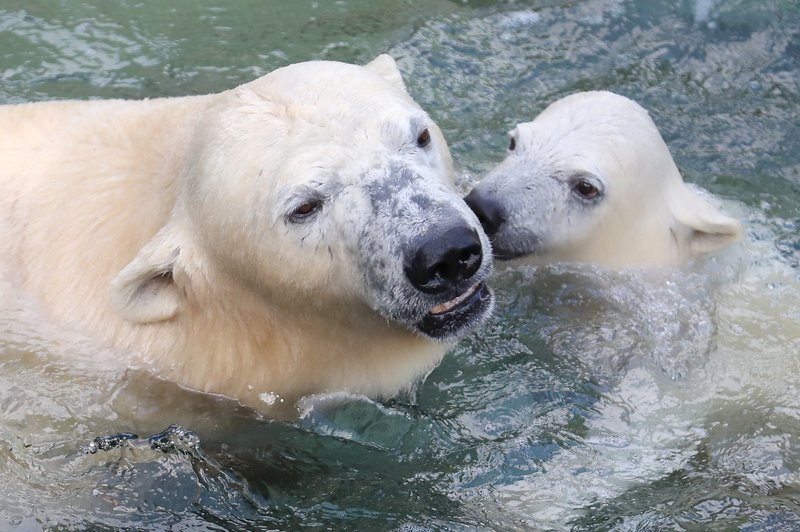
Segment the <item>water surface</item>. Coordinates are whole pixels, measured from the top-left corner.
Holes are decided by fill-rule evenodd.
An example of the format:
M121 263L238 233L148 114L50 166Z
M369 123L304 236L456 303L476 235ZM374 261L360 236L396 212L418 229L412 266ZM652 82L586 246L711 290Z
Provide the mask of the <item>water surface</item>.
M364 63L385 50L397 58L410 92L442 126L459 168L458 185L465 190L503 157L507 131L518 121L529 121L552 100L578 90L609 89L634 98L650 110L687 181L703 187L746 226L742 244L676 271L610 271L575 265L500 268L495 277L499 311L483 330L461 342L413 392L386 403L340 394L305 399L298 422L272 422L226 398L194 393L148 375L101 363L105 348L45 320L10 281L0 279L0 529L76 528L335 529L401 530L574 528L580 530L744 529L749 531L800 528L800 236L800 3L781 0L428 2L214 2L210 1L132 2L10 0L0 6L0 103L69 98L135 98L207 93L227 89L291 62L322 58ZM139 435L119 447L99 449L93 438L124 432Z

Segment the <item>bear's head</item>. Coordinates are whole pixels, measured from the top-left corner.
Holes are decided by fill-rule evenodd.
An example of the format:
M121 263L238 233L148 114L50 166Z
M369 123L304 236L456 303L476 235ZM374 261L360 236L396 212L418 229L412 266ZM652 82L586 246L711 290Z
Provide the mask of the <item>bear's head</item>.
M275 316L295 318L296 322L314 322L309 317L353 316L349 323L387 322L431 339L451 341L473 329L489 314L494 298L484 282L491 269L491 247L477 219L455 191L450 153L438 127L407 93L395 62L385 54L364 67L320 60L292 65L212 98L202 115L183 164L176 204L166 224L112 283L115 308L125 319L139 324L173 319L199 300L231 307L243 291L259 300Z
M507 259L522 257L537 261L580 261L612 266L644 264L678 264L695 255L724 247L740 238L739 222L724 215L684 183L664 141L646 110L628 98L608 92L599 91L573 94L553 103L532 122L518 124L511 132L507 157L483 178L467 196L466 201L477 214L491 239L496 258Z

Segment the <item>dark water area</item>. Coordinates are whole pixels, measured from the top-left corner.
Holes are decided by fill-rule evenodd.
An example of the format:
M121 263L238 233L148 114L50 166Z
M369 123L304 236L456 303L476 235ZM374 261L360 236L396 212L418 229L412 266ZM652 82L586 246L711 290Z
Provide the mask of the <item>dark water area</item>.
M497 1L178 2L10 1L0 4L0 103L73 98L135 98L201 94L228 89L290 63L319 58L364 63L386 51L398 61L410 93L442 127L457 166L459 187L465 191L504 157L508 131L518 122L530 121L553 100L576 91L606 89L631 97L650 110L686 181L702 187L745 226L743 243L674 271L613 271L574 265L500 267L494 277L498 311L482 330L459 343L427 378L408 393L385 403L342 393L304 399L297 422L271 421L230 399L193 392L140 372L96 365L97 345L42 320L11 295L14 287L0 280L0 529L405 530L787 530L800 528L800 91L800 3L793 1ZM91 445L96 437L125 433L137 435L105 450Z

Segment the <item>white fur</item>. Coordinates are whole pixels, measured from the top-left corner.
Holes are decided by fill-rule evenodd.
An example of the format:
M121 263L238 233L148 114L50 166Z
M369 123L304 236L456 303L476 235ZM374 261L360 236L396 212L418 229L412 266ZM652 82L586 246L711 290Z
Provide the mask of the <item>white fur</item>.
M384 55L365 67L331 62L307 62L280 69L252 82L219 94L138 101L47 102L0 107L0 233L3 259L23 290L35 296L45 313L142 356L163 376L191 388L229 395L261 410L268 410L259 394L276 394L289 403L307 393L344 390L375 396L392 395L436 364L448 346L417 334L410 325L389 319L395 315L413 317L442 301L406 297L400 252L392 247L376 257L362 246L391 230L398 245L440 222L435 213L415 212L413 219L386 215L369 202L365 182L375 187L398 167L405 172L404 189L432 200L449 219L460 218L478 229L478 222L455 193L449 152L440 131L406 92L394 60ZM324 199L323 209L308 222L289 223L287 214L310 196ZM428 148L416 146L419 128L428 128L433 140ZM370 285L368 272L380 261L380 285ZM491 260L488 254L478 276L487 276Z
M646 264L679 264L694 256L724 247L740 238L741 228L737 221L723 214L684 183L665 143L647 112L633 100L608 92L584 92L568 96L553 103L532 122L519 124L510 134L516 147L475 188L475 192L498 203L504 209L505 221L493 238L495 249L542 262L570 261L587 262L610 266ZM602 190L602 195L594 200L582 199L573 189L576 179L587 178Z
M790 299L778 301L764 289L765 284L783 287L788 295L796 285L797 273L783 266L770 247L751 238L742 248L755 244L763 248L732 259L730 264L708 261L700 286L684 270L630 270L623 274L601 267L568 265L549 268L579 268L602 287L603 306L590 297L575 299L590 308L590 315L570 314L569 305L561 310L566 319L547 340L560 337L590 368L613 375L608 389L591 408L592 414L584 420L586 433L577 444L561 449L543 464L541 472L497 488L495 499L507 514L515 515L531 526L560 529L582 514L589 505L625 497L626 490L655 481L685 467L702 445L712 465L737 475L738 455L770 447L751 443L757 438L780 440L780 436L759 436L769 422L754 421L753 412L788 410L796 417L797 358L787 345L798 333ZM740 239L741 225L712 206L701 194L684 183L663 139L645 109L628 99L605 91L573 94L552 104L532 122L520 124L510 133L517 146L475 188L482 197L500 201L506 219L494 242L533 263L584 262L611 267L649 264L676 265L701 254L722 248ZM746 456L748 473L760 482L796 487L799 476L787 466L793 455L781 449L765 456ZM596 201L584 201L568 185L572 176L586 175L605 191ZM718 433L737 434L734 444ZM624 322L628 312L635 316L630 325ZM764 282L777 273L778 281Z

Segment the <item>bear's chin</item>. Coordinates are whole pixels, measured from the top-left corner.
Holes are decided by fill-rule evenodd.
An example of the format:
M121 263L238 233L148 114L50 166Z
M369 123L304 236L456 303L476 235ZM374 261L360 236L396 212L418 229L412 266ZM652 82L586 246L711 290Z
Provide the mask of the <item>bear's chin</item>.
M530 256L540 255L545 252L545 247L540 237L528 231L517 231L513 236L497 235L491 240L492 244L493 259L501 261L510 261Z
M463 294L445 303L436 306L415 325L416 330L424 336L442 342L454 341L479 325L490 313L494 304L494 295L484 282L479 282L474 285Z

